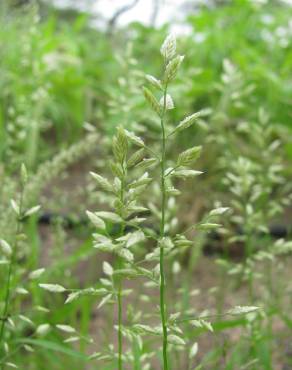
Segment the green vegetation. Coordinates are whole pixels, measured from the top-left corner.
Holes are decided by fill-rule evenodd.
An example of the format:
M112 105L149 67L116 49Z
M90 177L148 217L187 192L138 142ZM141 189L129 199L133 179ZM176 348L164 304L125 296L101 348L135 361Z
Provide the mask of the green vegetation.
M292 7L277 1L258 2L237 0L210 7L201 5L197 12L188 16L186 23L190 31L187 35L175 37L167 26L157 29L134 23L111 34L90 27L90 15L74 12L60 12L43 4L12 5L5 1L1 6L0 148L0 369L16 368L30 370L48 369L157 370L242 369L265 370L291 367L291 259L292 245L290 221L291 213L291 63Z

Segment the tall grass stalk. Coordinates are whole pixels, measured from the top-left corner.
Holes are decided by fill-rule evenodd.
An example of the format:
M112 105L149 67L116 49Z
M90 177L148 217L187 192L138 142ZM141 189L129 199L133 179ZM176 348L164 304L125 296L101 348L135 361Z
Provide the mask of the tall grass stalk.
M160 238L163 239L165 235L165 219L166 197L165 175L166 163L166 146L165 123L166 106L167 88L167 83L164 88L163 99L163 108L161 116L161 171L160 175L161 191L162 196L161 199L161 215L160 234ZM164 269L164 247L162 243L160 245L160 262L159 260L160 268L160 312L162 325L163 335L163 356L164 370L168 370L168 358L167 354L168 340L167 323L166 319L167 313L165 298L165 293L166 281Z
M4 340L4 338L6 323L8 319L9 315L10 302L11 294L11 283L13 275L13 271L15 263L16 256L18 244L22 226L23 210L23 197L25 185L27 179L26 170L23 164L21 168L20 195L19 202L17 205L14 200L12 202L13 208L16 213L16 226L13 243L12 242L11 252L5 286L4 305L1 318L0 335L0 346ZM3 362L1 366L3 370L5 365ZM2 239L2 243L4 242ZM10 248L8 244L8 248Z
M166 169L167 156L166 149L168 138L180 130L188 127L195 121L194 117L189 117L182 121L171 133L166 124L166 118L167 110L174 109L174 104L172 98L168 93L168 88L169 84L175 77L182 61L184 57L176 54L176 40L173 35L169 35L165 40L160 50L164 60L164 70L163 77L161 81L150 75L146 76L148 81L154 88L162 93L162 98L158 101L151 91L144 87L144 96L160 119L161 151L159 160L160 164L160 180L161 202L160 230L158 243L159 251L159 265L160 277L159 281L160 287L160 313L162 333L162 340L163 370L169 370L168 349L168 314L166 298L166 294L165 257L165 253L169 253L173 246L173 242L171 237L166 235L166 216L167 196L174 190L176 194L174 187L170 189L171 177L180 174L175 170L181 169L186 176L190 175L194 175L194 172L186 170L187 166L198 157L201 147L195 147L180 154L180 155L174 168Z
M123 369L123 363L122 354L123 350L122 327L123 302L122 297L122 276L117 277L118 283L117 281L118 289L117 297L118 303L118 369L121 370ZM120 204L124 204L125 184L125 180L126 170L123 160L121 166L122 170L121 185L119 200L120 200ZM123 211L122 207L118 213L122 220L120 228L120 236L124 236L125 224L124 218ZM118 268L120 271L123 267L123 262L122 258L118 255Z
M166 274L169 270L166 260L178 263L180 255L193 246L196 237L196 245L190 259L187 282L191 281L193 266L199 256L198 245L202 245L204 233L220 229L218 219L230 209L221 206L211 210L198 221L179 232L177 225L175 199L181 192L175 188L178 179L193 179L203 173L191 168L200 157L202 146L193 146L184 150L174 159L168 153L175 136L195 124L200 118L209 114L209 110L202 110L185 117L175 125L168 121L168 110L174 109L174 102L168 90L171 82L175 79L184 57L176 54L176 40L171 34L165 40L160 50L163 57L163 76L160 80L150 74L145 76L150 88L143 87L144 95L155 116L155 123L158 128L158 143L153 148L141 138L121 126L117 128L117 132L112 141L113 159L110 163L112 181L92 171L91 175L96 182L99 190L108 193L105 199L107 206L105 210L95 212L87 211L87 215L94 227L93 246L98 251L114 254L114 266L103 260L103 275L96 286L78 289L68 289L58 284L38 284L41 288L54 293L68 293L65 305L87 296L102 297L98 309L107 304L114 304L117 315L114 326L117 330L116 338L117 346L110 343L106 348L90 355L88 359L102 362L101 368L122 370L129 367L135 369L148 369L153 368L150 361L156 350L152 351L152 347L158 336L162 345L159 355L162 370L180 367L180 354L183 349L188 348L188 369L194 366L190 364L198 350L198 342L193 343L194 335L188 330L189 324L201 331L214 331L211 321L227 316L245 315L260 309L255 306L239 306L219 314L200 313L191 306L190 284L185 283L184 304L168 305L168 285L175 289L175 279L166 279ZM136 312L130 303L126 311L127 302L124 297L135 292L135 301L151 302L149 295L140 294L139 290L125 289L124 279L134 279L147 278L146 287L159 289L159 305L160 323L153 325L146 325L140 321L154 316L143 310ZM151 222L156 221L159 225L158 230L154 225L146 223L148 213L152 216ZM69 334L76 331L72 326L60 325ZM152 181L154 186L150 188L155 193L147 194L148 186ZM155 169L153 178L149 177L148 168ZM176 274L181 270L176 268L171 271ZM127 322L122 322L127 312L128 318ZM142 205L148 199L147 208ZM105 368L105 362L113 363ZM148 337L155 338L153 342ZM130 346L123 341L130 342ZM149 250L148 246L155 247Z

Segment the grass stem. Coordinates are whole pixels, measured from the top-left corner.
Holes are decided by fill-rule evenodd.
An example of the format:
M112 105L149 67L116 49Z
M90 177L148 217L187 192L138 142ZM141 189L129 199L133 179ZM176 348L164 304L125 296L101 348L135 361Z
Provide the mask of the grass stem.
M166 146L165 123L166 102L167 90L167 84L164 89L163 104L163 110L161 116L161 132L162 136L161 143L161 201L161 213L160 236L161 240L165 235L165 219L166 197L165 175L166 157ZM163 369L168 370L168 356L167 352L168 344L167 319L167 313L165 299L165 289L166 285L164 267L164 251L163 242L160 245L160 311L162 327L163 335Z
M16 228L14 236L14 241L12 247L12 253L9 265L5 288L5 297L3 310L1 316L4 320L1 320L0 329L0 346L4 338L6 322L9 314L10 299L11 293L11 282L13 273L13 269L17 250L18 241L18 237L21 231L21 227L22 223L21 222L23 203L23 199L24 187L22 183L20 192L19 213L17 216ZM4 369L4 364L2 363L0 368Z

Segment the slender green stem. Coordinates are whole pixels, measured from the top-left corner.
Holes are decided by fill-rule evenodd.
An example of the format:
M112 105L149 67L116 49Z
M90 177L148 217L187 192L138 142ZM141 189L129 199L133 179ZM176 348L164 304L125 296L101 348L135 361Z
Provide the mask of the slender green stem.
M118 370L122 370L123 369L123 365L122 354L123 350L122 329L122 315L123 311L122 290L122 278L118 276L117 287L118 311ZM125 180L125 169L123 165L122 164L123 172L123 177L121 183L120 201L122 205L124 202ZM118 257L118 269L122 269L123 262L121 257ZM124 232L125 226L125 222L122 222L121 227L120 235L122 236ZM121 210L120 215L123 220L123 213Z
M121 370L123 369L122 354L123 347L122 338L122 282L121 278L119 278L118 285L118 291L117 295L118 299L118 369ZM122 265L121 257L117 257L119 258L118 265L118 269L121 269Z
M165 219L166 197L165 175L166 155L166 139L164 121L166 109L167 84L164 91L164 98L163 111L161 115L161 131L162 135L161 144L161 183L161 213L160 236L161 239L165 236ZM164 248L161 242L160 247L160 312L162 325L163 335L163 369L168 370L168 359L167 350L168 344L167 321L167 316L165 298L165 289L166 281L165 283L164 260Z
M2 317L0 329L0 344L2 343L4 336L7 318L9 313L10 300L11 292L11 283L16 254L18 241L18 235L20 234L21 228L21 221L23 202L23 186L22 186L20 194L19 213L17 220L16 227L12 249L12 253L9 265L7 277L6 282L4 307L2 313ZM2 364L1 367L4 368L4 364Z
M232 313L227 312L225 313L211 315L201 316L184 317L180 319L176 319L175 322L177 324L186 322L190 321L201 320L206 320L216 318L220 318L228 316L240 316L239 314L237 315L232 314ZM245 313L240 314L243 316L244 314Z
M247 261L252 257L252 251L253 253L252 246L252 237L251 232L249 229L247 232L247 237L245 246L246 248L246 252L245 250L246 255L246 259L245 264L247 265ZM248 269L249 270L248 275L248 285L249 299L251 305L254 301L254 297L253 280L253 271L250 270L250 267L247 266Z

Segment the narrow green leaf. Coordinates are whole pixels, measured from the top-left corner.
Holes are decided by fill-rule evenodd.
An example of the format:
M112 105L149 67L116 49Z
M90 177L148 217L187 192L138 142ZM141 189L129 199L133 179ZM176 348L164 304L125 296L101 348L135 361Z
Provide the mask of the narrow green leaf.
M32 339L26 338L28 339L23 338L25 339L20 339L15 342L22 344L31 344L29 345L40 347L44 349L54 351L52 352L57 352L62 353L70 357L73 357L82 360L86 361L87 357L81 353L72 349L69 347L60 344L55 342L47 341L49 340L37 339Z

